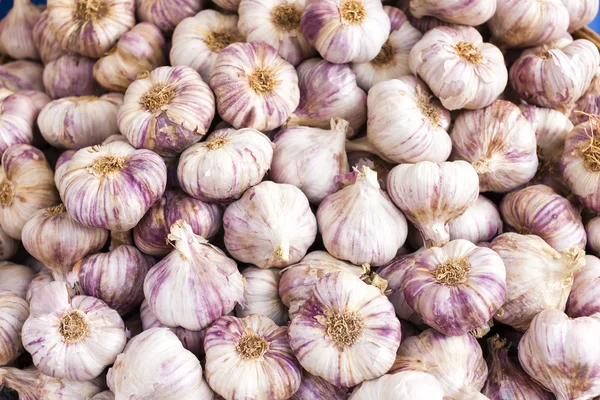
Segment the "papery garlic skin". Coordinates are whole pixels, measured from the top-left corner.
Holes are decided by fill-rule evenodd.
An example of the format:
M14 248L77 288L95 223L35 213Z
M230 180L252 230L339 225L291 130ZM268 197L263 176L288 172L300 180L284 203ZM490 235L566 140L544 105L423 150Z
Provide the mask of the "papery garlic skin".
M0 290L7 290L13 292L24 299L28 288L35 274L34 270L24 265L18 264L8 261L2 261L0 264Z
M488 21L494 14L496 10L496 0L478 0L474 1L456 0L410 0L410 7L411 13L417 18L421 18L425 16L430 16L438 18L444 21L456 24L475 26L480 25Z
M585 265L579 270L575 272L573 279L573 284L570 291L566 307L566 313L570 318L574 318L592 316L600 312L600 301L598 280L600 279L600 259L591 255L585 255Z
M298 76L292 65L280 57L274 48L263 42L235 43L222 50L216 60L210 80L210 85L216 96L219 115L227 122L237 129L244 128L252 128L262 131L272 130L282 125L299 104L300 96L298 85Z
M600 371L597 366L600 361L600 348L589 344L595 343L600 332L600 322L597 318L583 317L572 319L559 310L546 310L537 315L533 320L530 328L524 335L519 344L519 360L524 370L532 377L555 395L558 400L577 399L590 399L600 395Z
M15 0L13 6L2 20L3 27L0 31L0 45L3 53L15 59L39 59L39 54L33 38L33 29L41 14L41 10L28 0Z
M167 328L152 328L139 334L130 341L124 351L117 358L112 368L108 369L107 384L115 395L115 399L130 398L158 398L168 400L210 400L214 398L212 391L202 377L202 368L198 359L190 352L184 348L178 338Z
M134 0L98 0L93 3L86 2L82 0L50 0L48 3L49 21L54 30L54 35L64 49L87 57L96 58L100 57L110 50L120 37L134 26L135 22L134 9Z
M388 400L398 399L415 400L427 399L434 400L442 400L444 397L444 392L440 384L436 378L428 373L417 371L404 371L394 374L388 374L374 380L364 382L354 390L348 400L369 400L373 399Z
M228 203L240 198L247 189L260 183L270 167L273 156L273 145L267 136L254 129L248 128L236 130L229 128L215 131L204 141L194 145L182 153L177 169L178 180L183 190L191 196L205 202Z
M0 261L4 261L9 259L13 257L17 252L19 248L19 242L10 236L0 227Z
M71 298L65 282L52 282L42 287L34 294L30 304L30 316L24 324L22 332L23 346L32 355L35 366L43 373L50 376L75 380L90 380L100 375L105 368L112 363L125 346L126 338L123 321L116 311L112 310L102 301L89 296L76 296Z
M483 242L491 240L503 231L503 225L501 217L497 207L492 201L479 194L476 201L469 206L462 215L448 223L450 238L451 240L460 239L465 239L473 243Z
M123 95L116 93L111 93L99 97L95 96L67 97L51 101L42 110L37 119L43 138L54 147L72 149L77 149L100 144L108 137L119 132L117 124L117 113L123 102Z
M443 162L438 164L427 161L423 161L416 164L404 164L394 167L388 176L387 188L391 199L402 210L406 216L419 230L427 247L437 247L442 246L450 240L448 223L461 215L477 199L479 192L479 180L475 169L468 163L464 161ZM428 205L424 209L423 204Z
M403 290L407 272L414 268L415 262L419 252L407 255L396 257L386 265L378 270L377 273L379 276L387 281L387 290L386 295L394 307L396 314L400 319L412 322L417 325L422 325L423 321L421 317L407 302Z
M393 364L396 351L400 342L400 324L394 314L393 306L379 289L363 282L357 277L345 272L334 272L320 279L313 287L311 295L297 315L292 318L288 333L291 347L303 368L312 374L323 378L337 386L352 387L366 380L377 378L387 372Z
M520 233L538 235L559 252L565 252L577 246L581 249L585 248L587 240L585 230L578 210L565 198L559 195L550 187L543 185L535 185L509 193L503 198L500 204L501 215L508 226ZM581 179L581 175L577 178Z
M288 343L287 327L279 327L267 317L254 314L242 319L229 316L220 318L207 330L205 339L206 359L205 373L208 383L215 392L228 399L244 399L248 398L282 400L290 398L300 387L301 370ZM230 376L236 376L240 378L232 381Z
M10 62L0 65L0 86L12 91L27 90L35 90L43 92L44 88L42 78L43 70L43 66L39 63L28 61L20 60Z
M23 227L26 223L37 210L47 208L60 202L53 179L53 173L41 151L27 144L19 144L11 147L3 153L0 171L0 225L5 232L14 239L20 240Z
M37 112L34 105L28 97L22 94L14 93L0 101L0 156L11 146L17 144L31 144L33 137L33 128Z
M21 330L25 321L29 315L29 307L26 301L14 292L8 290L0 289L0 324L3 328L0 331L0 367L12 363L19 355L22 347L21 340ZM0 378L0 385L5 383Z
M163 194L166 184L166 167L164 161L155 153L149 150L137 150L125 142L113 142L108 144L89 147L79 150L67 164L61 174L58 184L60 194L71 217L85 226L102 228L117 231L125 231L133 228L148 210Z
M595 217L588 221L586 225L587 245L596 255L600 255L600 217Z
M322 378L313 375L302 369L302 378L299 389L293 395L290 400L313 400L320 397L331 400L348 400L348 388L342 388L331 384Z
M299 262L304 256L315 239L317 231L317 221L304 194L296 186L285 184L277 184L269 181L265 181L247 190L241 198L227 207L224 214L223 223L225 233L224 240L227 251L237 260L254 265L260 268L283 267Z
M177 67L159 67L152 71L147 77L134 81L127 89L122 106L118 113L118 126L123 135L137 148L145 148L153 150L162 155L172 155L177 154L199 141L207 132L214 116L214 97L208 86L202 79L199 74L189 67L181 66Z
M584 27L593 21L598 12L599 4L599 0L562 0L562 2L567 9L569 16L569 25L568 29L570 33Z
M307 0L306 7L301 19L302 33L306 39L321 55L327 61L338 64L351 62L360 63L367 63L376 57L390 33L390 20L384 10L380 1L374 0Z
M40 57L43 63L46 64L66 53L62 48L54 35L54 29L49 22L48 10L46 9L41 14L34 26L32 31L33 39Z
M458 26L453 28L447 27L441 27L435 28L425 34L422 39L412 49L409 56L409 64L411 71L425 81L444 107L450 110L467 109L473 110L485 107L492 103L505 89L508 79L508 74L501 51L495 46L489 43L484 43L481 35L475 28Z
M537 171L538 163L535 131L516 105L507 101L497 100L486 108L475 111L464 111L456 118L451 135L452 141L453 159L459 159L469 161L478 173L479 179L480 192L492 191L497 192L507 192L514 189L531 180Z
M245 291L244 292L245 306L237 305L235 310L237 318L243 318L253 314L258 314L267 317L279 326L286 326L288 319L288 313L286 308L279 296L279 282L281 278L281 272L275 269L265 269L249 266L242 271L242 275L246 281Z
M101 94L102 90L96 81L94 80L93 71L95 60L74 54L66 54L46 64L43 75L43 81L47 93L54 99L72 96L84 96Z
M202 9L206 1L204 0L179 0L175 2L162 0L135 0L136 15L139 21L152 23L167 34L173 32L174 28L185 18L193 16Z
M514 233L504 233L492 241L492 249L503 259L506 271L506 300L495 316L495 320L519 330L527 330L532 319L540 312L547 309L553 309L564 310L572 283L574 272L585 265L584 250L576 248L562 255L553 249L539 237L534 235L522 235Z

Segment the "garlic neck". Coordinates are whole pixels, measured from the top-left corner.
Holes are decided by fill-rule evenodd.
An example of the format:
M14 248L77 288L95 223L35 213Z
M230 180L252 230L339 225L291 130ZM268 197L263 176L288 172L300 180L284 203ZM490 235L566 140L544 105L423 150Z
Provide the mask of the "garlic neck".
M423 224L419 224L418 221L412 221L417 227L422 235L423 241L425 244L425 248L438 247L442 247L450 241L449 230L448 225L442 222L438 222Z
M289 258L289 242L287 237L283 237L280 244L274 250L277 260L281 262L288 262Z
M366 166L362 166L362 168L358 172L356 178L356 183L365 183L375 188L380 189L379 183L377 177L377 172L373 170Z
M168 244L172 245L184 262L190 259L192 251L191 247L194 242L202 244L207 244L208 242L205 238L195 235L190 225L183 220L178 220L171 225L169 234L167 238Z
M561 262L564 267L566 267L566 271L570 275L578 270L585 265L585 252L580 246L575 246L564 252L561 257Z

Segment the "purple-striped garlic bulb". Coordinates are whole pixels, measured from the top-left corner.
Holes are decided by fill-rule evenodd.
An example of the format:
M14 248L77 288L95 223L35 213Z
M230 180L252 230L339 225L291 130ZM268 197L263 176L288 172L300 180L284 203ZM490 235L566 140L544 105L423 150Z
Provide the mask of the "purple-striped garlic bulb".
M448 223L463 214L472 203L476 201L479 193L479 181L476 171L469 163L462 161L435 163L423 161L416 164L402 164L394 167L388 176L387 189L392 200L403 211L407 217L418 229L427 247L438 247L448 243L450 239Z
M533 320L529 329L524 335L519 344L519 360L524 370L535 380L555 395L558 400L581 399L592 399L600 394L600 351L594 344L600 334L600 320L590 317L570 318L560 310L545 310L538 314Z
M587 241L587 245L592 251L594 255L600 255L600 217L595 217L588 221L585 227L586 229Z
M302 370L302 379L300 383L300 387L298 389L290 399L291 400L312 400L320 398L331 400L348 400L348 389L343 387L338 387L328 382L324 379L320 377L312 375L304 370Z
M29 0L16 0L8 12L2 20L2 28L0 31L0 46L2 49L2 53L15 59L31 59L38 60L40 57L33 36L33 31L42 11L34 4Z
M133 238L137 247L146 254L157 256L165 256L174 248L166 241L172 225L178 220L182 219L190 225L194 233L207 239L211 238L221 230L223 210L220 205L206 203L188 196L179 190L174 189L165 191L163 195L148 211L135 227L133 231Z
M566 307L566 313L571 318L594 316L600 312L600 287L599 283L600 277L600 260L595 256L585 255L585 265L575 272L573 279L573 284L570 291Z
M24 299L17 294L9 290L0 289L0 324L3 328L0 331L0 366L9 365L20 355L22 347L21 338L21 330L29 315L29 305ZM0 385L6 384L0 378Z
M301 190L290 184L277 184L269 181L265 181L247 190L241 198L227 207L224 214L223 223L225 233L224 240L227 250L236 260L254 265L260 268L283 267L299 262L305 255L308 249L314 242L317 231L317 221L311 210L308 200Z
M144 281L144 294L150 309L162 324L172 327L180 326L192 330L201 330L220 317L232 311L237 303L244 303L244 282L235 262L201 236L195 235L190 225L180 219L171 226L171 232L168 237L174 248L172 252L151 268Z
M421 18L427 16L434 17L447 22L457 24L464 25L477 26L485 23L493 16L496 10L496 0L477 0L473 1L469 0L410 0L410 10L412 15L417 18Z
M14 93L6 97L0 101L0 157L10 147L16 144L31 144L33 137L33 129L38 111L32 101L26 96L20 93Z
M183 19L196 15L208 1L204 0L178 0L174 2L169 0L135 0L136 15L139 21L144 22L151 23L167 34L172 33L175 28Z
M413 269L417 258L420 252L416 252L408 255L396 257L386 265L378 270L377 273L381 278L387 281L386 295L394 307L396 315L402 320L409 321L419 326L423 325L423 321L421 317L408 303L404 295L404 284L406 280L406 276L407 272Z
M401 211L397 209L386 193L380 188L376 172L366 166L343 177L347 186L339 191L327 196L320 204L317 211L317 219L324 246L331 255L358 265L366 263L375 266L381 266L393 259L399 248L406 242L407 232L407 226L406 219Z
M516 232L527 235L532 234L540 237L556 250L560 252L570 251L574 248L585 249L587 240L585 229L578 211L569 200L559 195L550 187L543 185L536 185L508 193L500 202L500 211L506 225ZM580 174L577 179L582 179Z
M205 82L209 82L217 58L220 52L232 43L243 41L243 37L238 30L238 14L224 14L214 10L207 9L201 11L193 17L186 18L179 23L173 32L172 45L170 52L170 65L175 66L181 65L191 67L197 71Z
M299 389L301 378L301 369L288 343L288 328L278 326L267 317L255 314L241 319L230 316L220 317L206 332L205 344L206 354L206 364L205 368L206 378L211 388L220 395L228 399L240 398L284 400L289 398ZM230 376L239 376L241 379L231 380Z
M8 261L2 261L0 264L0 290L8 290L13 292L22 298L25 298L27 290L34 276L35 272L33 269L25 265L18 264Z
M393 374L387 374L373 380L364 382L355 388L348 400L365 400L395 398L400 398L404 400L420 400L424 399L433 400L442 400L444 397L444 392L440 384L436 378L430 374L419 371L403 371Z
M0 227L0 261L4 261L12 258L16 254L19 249L19 242L10 236Z
M53 173L43 153L36 148L27 144L19 144L11 147L3 153L0 171L0 227L12 238L20 240L23 227L36 211L55 205L60 202L53 178Z
M161 31L154 24L143 22L136 25L121 37L115 46L105 55L94 63L93 75L100 85L106 89L118 92L125 92L129 85L136 80L138 74L154 69L166 63L165 51L166 41ZM151 1L143 1L142 4L151 4ZM173 3L171 6L175 8Z
M392 367L400 342L401 330L392 305L379 288L367 284L357 277L345 272L333 272L320 279L312 288L312 293L298 313L292 319L288 332L291 347L302 367L312 374L320 377L337 386L352 387L366 380L374 379L383 375Z
M39 18L34 25L32 35L33 35L33 39L42 62L46 64L62 55L68 53L60 47L60 43L56 39L54 35L54 29L50 27L48 12L47 8L41 14Z
M492 243L492 249L502 258L506 271L506 300L494 317L497 321L519 330L527 330L532 319L540 312L547 309L553 309L564 310L573 281L573 274L585 264L584 251L577 247L561 255L538 236L532 235L522 235L515 233L506 233L497 237Z
M269 176L274 182L291 184L301 189L311 203L318 204L327 196L341 189L342 183L335 177L349 173L346 151L345 152L346 134L349 128L348 121L341 119L332 119L330 130L299 126L288 127L281 129L275 137L274 144L275 148Z
M40 372L53 377L84 381L92 379L100 375L108 365L113 363L126 344L126 337L124 324L118 313L110 308L102 301L90 296L71 296L65 282L50 282L36 291L30 303L30 316L24 323L22 333L23 347L33 356L33 363Z
M177 170L178 179L182 189L188 194L193 197L206 202L228 203L239 199L247 189L260 183L271 166L273 155L273 145L267 136L257 130L250 128L237 129L226 128L217 130L210 134L206 141L195 144L183 152L180 158Z
M117 113L123 102L123 94L110 93L99 97L93 96L67 97L51 101L41 111L37 119L41 134L48 143L57 148L79 149L100 144L111 135L120 133L117 123Z
M569 118L575 126L583 122L589 121L589 115L600 115L600 70L597 71L588 88L585 92L576 102L569 116Z
M365 63L374 59L378 54L390 34L390 20L383 8L380 0L307 0L306 7L301 19L301 25L302 33L306 39L320 54L327 61L338 64L342 64L350 62L359 63Z
M279 326L286 326L288 321L288 312L279 295L279 284L281 277L281 271L274 269L263 269L251 266L248 266L241 272L246 282L244 293L244 308L240 303L235 307L235 313L238 318L242 318L247 317L253 314L258 314L267 317Z
M456 119L451 133L452 143L452 159L468 160L478 173L480 192L508 192L530 181L536 173L538 165L535 130L516 105L507 101L497 100L485 108L474 111L464 111Z
M483 42L482 36L475 28L463 26L455 27L437 27L426 33L421 40L412 48L409 58L409 65L412 72L423 79L428 85L435 96L439 98L443 106L450 110L467 109L474 110L488 106L503 92L507 84L508 74L502 52L492 44Z
M319 58L313 58L303 62L297 68L300 96L298 107L290 115L286 125L295 125L316 127L329 130L331 118L340 118L348 121L352 129L348 131L347 136L351 137L358 132L367 120L367 94L358 86L356 75L347 64L333 64Z
M51 98L56 99L72 96L92 96L101 94L103 90L95 80L93 75L94 59L74 54L65 54L56 59L49 62L45 65L43 75L43 81L46 92Z
M11 91L28 90L44 91L43 78L43 66L36 62L21 60L10 62L0 65L0 86Z
M198 73L189 67L180 66L176 67L160 67L155 69L146 76L135 81L127 88L122 106L118 113L118 126L123 135L137 148L146 148L154 151L162 155L172 155L177 154L199 141L206 134L214 116L214 97L209 87L202 79Z
M579 29L584 27L594 20L598 12L599 4L599 0L562 0L562 2L567 9L569 16L569 26L568 28L569 32L574 32Z
M293 66L278 55L277 51L271 46L263 42L254 42L250 43L233 43L219 53L210 80L210 85L216 95L218 111L222 119L237 129L244 128L253 128L260 131L268 131L279 127L285 123L291 113L297 108L300 98L300 91L298 85L298 76Z
M163 194L166 184L166 166L161 157L149 150L138 150L126 143L118 141L103 145L88 147L77 151L62 171L58 184L60 194L68 212L74 220L86 226L102 228L117 231L131 230L136 225L146 212Z
M503 225L501 217L497 207L492 201L479 194L476 201L469 206L462 215L449 222L449 231L451 240L464 239L473 243L484 242L491 240L503 231Z

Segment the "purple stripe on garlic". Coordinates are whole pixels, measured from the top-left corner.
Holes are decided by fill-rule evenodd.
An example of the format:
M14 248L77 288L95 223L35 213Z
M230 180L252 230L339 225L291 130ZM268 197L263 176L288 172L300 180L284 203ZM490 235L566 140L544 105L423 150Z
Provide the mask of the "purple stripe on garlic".
M258 314L267 317L279 326L283 326L287 325L288 319L288 311L279 296L279 284L281 277L281 272L276 269L265 269L249 266L241 272L246 282L244 293L244 308L239 303L234 310L238 318L243 318L253 314Z
M31 90L44 91L42 76L43 74L43 67L40 63L22 60L10 62L0 65L0 86L12 91L25 90Z
M65 54L47 63L44 68L43 79L45 90L53 99L56 99L71 96L90 96L102 94L103 90L95 80L93 74L93 69L95 60L87 57L80 56L76 54Z
M574 274L573 280L573 284L570 291L566 307L566 313L570 318L574 318L592 316L599 316L594 314L600 313L600 287L599 283L600 275L600 259L591 255L585 255L585 265Z
M12 291L6 290L0 286L0 366L9 365L20 355L22 346L21 339L21 331L23 326L29 315L29 307L26 301L21 297ZM7 384L0 377L0 379L0 385Z

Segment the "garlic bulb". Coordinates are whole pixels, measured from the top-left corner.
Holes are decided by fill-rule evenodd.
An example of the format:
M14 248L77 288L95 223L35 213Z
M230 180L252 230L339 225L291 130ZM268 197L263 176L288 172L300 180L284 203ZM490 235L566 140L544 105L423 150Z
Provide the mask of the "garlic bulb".
M349 128L348 122L342 119L331 119L331 130L306 127L290 127L284 128L276 135L274 143L275 149L271 166L270 177L274 182L291 184L301 189L311 203L318 204L327 196L337 191L342 185L335 177L349 173L347 158L345 150L346 134Z
M163 195L148 211L135 227L133 231L133 236L136 246L145 253L156 256L163 256L168 254L172 249L167 240L171 226L179 219L183 219L191 226L194 233L207 239L211 238L221 230L223 209L219 205L206 203L188 196L179 190L167 190Z
M29 307L26 301L14 292L8 290L0 289L0 324L4 327L0 331L0 367L11 363L19 356L22 347L21 340L21 330L25 321L29 315ZM0 378L0 385L4 384Z
M153 150L162 155L172 155L177 154L199 141L206 133L214 116L214 97L208 86L196 72L188 67L180 66L178 67L160 67L153 70L147 77L136 80L127 89L123 104L118 113L118 126L123 135L137 148L145 148Z
M115 395L115 399L134 398L159 398L163 400L210 400L214 398L211 390L202 377L202 368L198 359L190 352L184 348L176 335L166 328L152 328L139 334L130 341L122 354L118 356L112 368L108 369L107 382L110 389Z
M102 90L96 81L94 80L93 71L95 60L90 58L84 57L74 54L65 54L58 58L47 63L44 69L43 78L44 86L48 94L54 99L72 96L87 96L100 94Z
M28 0L15 0L12 7L8 12L2 21L3 28L0 32L0 45L4 54L16 59L22 59L26 58L36 60L40 57L33 38L33 29L41 14L41 10Z
M377 273L381 278L387 281L387 288L386 295L394 307L396 315L401 319L412 322L417 325L423 325L423 321L421 317L408 303L404 295L404 290L403 290L407 272L414 268L418 252L409 255L396 257L386 265L378 270ZM402 340L406 339L403 336Z
M596 115L600 114L600 71L597 71L585 93L577 100L569 117L574 126L589 120L589 115Z
M182 153L177 170L178 180L183 190L193 197L206 202L228 203L237 199L250 187L260 183L270 167L273 156L273 145L267 136L256 130L249 128L236 130L231 128L214 131L206 140L191 147Z
M37 291L40 288L49 283L54 281L53 276L51 270L46 269L37 273L33 278L29 284L24 298L29 304L33 296Z
M13 61L0 65L0 87L2 87L12 91L29 90L44 91L42 76L43 74L43 66L40 64L35 62L19 60L21 61Z
M398 351L398 355L410 363L418 363L422 371L433 375L439 382L444 392L444 399L453 400L462 400L467 399L478 400L488 399L479 392L484 385L488 372L487 366L483 358L481 348L475 338L469 334L458 336L445 336L432 329L428 329L419 335L411 337L402 343Z
M135 24L134 7L134 0L50 0L48 4L49 20L50 25L54 30L55 37L60 43L62 48L70 52L74 52L87 57L98 58L108 52L121 36L132 28Z
M452 221L448 223L450 238L451 240L460 239L465 239L473 243L483 242L491 240L503 231L503 224L497 206L491 201L480 194L476 200L466 209L464 213Z
M197 71L205 82L209 81L217 58L220 52L232 43L243 41L243 37L238 30L238 16L234 14L223 14L213 10L203 10L192 17L186 18L178 24L174 31L172 39L172 46L170 52L170 63L174 66L181 65L191 67Z
M557 194L549 187L542 185L534 185L508 194L503 199L500 205L501 214L506 224L519 233L538 235L557 251L562 252L578 247L584 249L587 241L585 229L578 211L568 200Z
M143 22L152 23L165 33L171 33L178 24L185 18L193 16L200 11L206 1L204 0L179 0L175 2L163 0L135 0L136 11L137 19Z
M236 316L240 318L247 317L252 314L258 314L267 317L280 326L286 326L288 319L288 314L287 310L279 296L279 283L281 276L280 270L272 269L263 269L250 266L242 270L242 275L246 281L245 292L244 290L245 307L242 307L239 303L236 307Z
M463 161L445 162L437 164L427 161L423 161L416 164L404 164L394 167L388 176L387 186L389 195L396 205L405 213L407 217L419 230L427 247L437 247L442 246L450 240L448 223L463 214L470 205L477 199L479 192L478 176L473 167L468 163Z
M59 191L69 214L74 220L86 226L119 231L125 231L133 228L150 208L163 194L166 184L166 166L161 157L149 150L137 150L125 142L113 142L108 144L89 147L79 150L65 166L58 183Z
M367 96L364 91L357 86L357 79L355 74L348 65L333 64L318 58L312 58L299 65L297 69L300 94L300 101L298 106L290 115L286 125L296 125L316 127L329 130L331 118L340 118L348 121L352 130L348 132L348 137L353 136L367 120Z
M496 335L487 339L489 355L488 360L489 372L487 380L482 392L485 395L491 400L503 400L513 398L545 400L551 400L555 398L545 390L523 371L518 364L515 364L510 358L508 354L511 344Z
M588 221L586 225L587 245L596 255L600 254L600 217L596 217Z
M0 101L0 157L11 146L17 144L31 144L33 137L33 128L37 112L35 106L27 96L18 93L14 93Z
M291 398L291 400L312 400L321 398L331 400L348 400L347 388L339 387L331 384L322 378L310 374L303 370L302 373L302 378L299 389L294 394Z
M52 101L43 108L37 119L43 138L54 147L72 149L78 149L99 144L108 137L119 132L117 124L117 112L123 103L123 95L116 93L111 93L99 97L95 96L67 97Z
M481 35L475 28L458 26L456 27L441 27L435 28L425 34L422 39L412 49L409 56L409 65L412 72L422 78L429 86L434 95L439 98L443 106L450 110L456 110L464 108L473 110L488 106L503 92L507 84L508 74L501 51L495 46L489 43L484 43Z
M442 400L444 397L444 392L440 384L436 378L428 373L417 371L403 371L395 374L383 375L382 377L369 381L363 383L354 390L348 400L370 400L374 399L387 400L399 399L412 400L420 400L424 399L433 400Z
M72 159L76 152L75 150L65 150L59 157L56 162L55 167L55 172L54 181L57 187L58 187L61 178L65 171L67 170L68 162ZM119 135L112 135L115 136L121 136Z
M123 322L117 312L111 309L103 301L87 296L71 297L65 282L51 282L42 287L34 294L30 304L30 315L23 326L22 337L24 348L32 355L35 366L43 373L50 376L75 380L90 380L100 375L107 365L112 364L125 345L126 337Z
M4 261L9 259L13 257L17 252L19 248L19 242L10 236L0 227L0 261Z
M430 16L438 18L444 21L456 24L475 26L483 24L492 18L496 10L496 0L478 0L474 1L464 0L410 0L410 6L411 14L417 18L421 18L425 16Z
M562 0L562 2L567 9L569 16L569 25L568 29L570 33L584 27L594 20L599 8L599 0Z
M332 63L341 64L350 62L363 63L369 62L375 58L384 44L390 33L390 21L379 0L308 0L306 7L301 19L301 25L302 33L306 39L320 54L324 59Z
M210 80L210 85L216 96L219 115L227 122L237 129L244 128L252 128L262 131L272 130L282 125L299 104L300 94L298 86L298 77L295 70L291 64L280 57L274 48L263 42L235 43L222 50L216 60Z
M590 41L580 38L562 49L554 48L542 48L525 51L521 56L512 66L510 72L510 81L514 89L521 98L530 104L556 109L568 115L569 110L580 97L585 93L597 71L600 60L600 54L597 47Z
M171 226L171 232L168 237L174 247L173 251L150 269L144 281L144 293L150 309L163 325L174 327L179 326L192 330L199 330L208 326L219 317L232 311L236 303L243 303L244 293L244 282L235 262L229 258L218 248L209 244L207 240L194 234L190 225L180 219ZM197 291L197 287L202 287L203 291Z
M277 184L269 181L265 181L247 190L241 198L227 207L224 214L223 223L225 233L224 240L227 251L237 260L254 265L260 268L283 267L299 262L304 256L315 239L317 231L317 221L304 194L296 186L285 184Z
M281 400L288 399L300 388L301 370L288 344L287 327L279 327L267 317L255 314L242 319L228 316L220 318L207 330L205 339L206 359L206 378L213 391L228 399L266 399ZM231 380L231 376L236 376L240 379Z
M19 144L11 147L3 153L0 171L0 226L10 237L20 240L23 227L36 211L59 203L58 194L54 185L53 174L42 152L32 146L25 144Z
M506 233L497 237L492 243L492 249L503 259L506 270L506 300L495 316L495 320L520 330L526 330L534 316L545 309L553 309L564 310L572 283L574 272L586 264L583 250L575 248L562 256L539 237L534 235L522 235L514 233Z
M291 0L241 0L238 11L239 17L238 29L246 38L247 42L256 42L263 41L276 49L281 57L295 66L307 58L314 56L316 52L303 36L300 27L301 17L305 8L306 0L295 1Z
M600 353L597 348L589 345L595 342L600 334L600 322L597 318L583 317L572 319L559 310L546 310L537 315L533 320L530 328L524 335L519 344L519 360L524 370L534 379L554 394L558 400L579 399L592 399L600 394L600 375L597 367L600 360Z
M352 69L356 75L358 85L367 92L374 85L380 82L404 76L410 74L410 70L408 64L408 59L410 51L415 44L422 38L422 34L408 22L406 15L400 10L394 7L386 6L383 7L389 18L391 23L391 31L388 38L375 58L366 63L356 63L352 64Z
M46 64L66 53L62 48L54 35L54 29L49 22L48 10L46 8L42 13L33 27L32 35L36 48L43 63Z
M535 131L516 105L507 101L497 100L486 108L475 111L464 111L456 119L451 134L453 149L453 158L469 161L477 172L479 177L480 191L508 192L531 180L536 173L538 166Z
M28 287L33 278L35 273L34 270L24 265L16 264L12 262L2 261L0 264L0 290L7 290L17 294L20 298L25 298Z
M385 161L377 155L371 154L365 151L348 151L347 153L348 163L351 170L357 169L361 170L363 166L368 167L378 173L377 174L379 183L382 190L386 190L386 184L389 171L393 168L392 164ZM350 143L346 143L347 147Z
M600 312L600 297L598 293L600 286L598 286L598 280L600 276L600 259L591 255L585 255L585 265L574 274L572 287L567 302L567 314L570 318L574 318L592 316Z
M357 277L345 272L333 272L320 279L313 287L311 295L299 312L292 319L288 332L291 347L303 368L313 375L319 376L337 386L352 387L366 380L377 378L387 372L393 364L396 351L400 343L400 324L395 316L393 307L379 288L364 283Z

